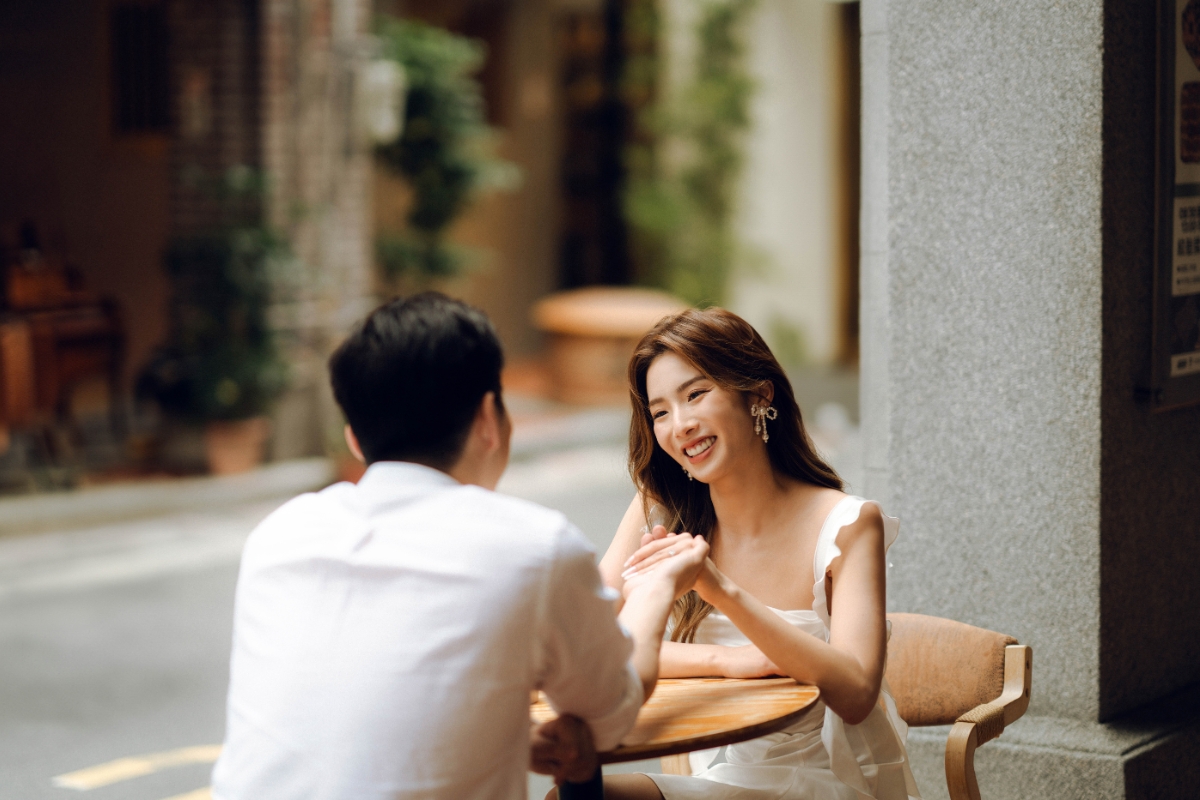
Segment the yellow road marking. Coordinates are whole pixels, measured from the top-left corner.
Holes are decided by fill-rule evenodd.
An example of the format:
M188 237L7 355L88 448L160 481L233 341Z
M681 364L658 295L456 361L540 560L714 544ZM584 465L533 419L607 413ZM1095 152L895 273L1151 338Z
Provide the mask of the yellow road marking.
M212 800L211 787L205 787L200 789L166 798L165 800Z
M54 777L52 782L59 787L85 791L157 772L162 769L191 764L215 763L220 753L222 745L202 745L181 748L166 752L123 758ZM188 800L199 800L203 796L193 793L179 796ZM171 798L167 800L179 800L179 798Z

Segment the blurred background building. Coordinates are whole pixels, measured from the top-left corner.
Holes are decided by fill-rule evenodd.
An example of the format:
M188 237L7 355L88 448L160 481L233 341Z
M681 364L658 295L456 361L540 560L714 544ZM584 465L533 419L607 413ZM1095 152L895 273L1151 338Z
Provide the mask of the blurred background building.
M546 394L546 335L534 322L534 304L555 291L596 285L656 287L692 303L721 303L743 314L765 334L785 364L812 379L814 403L836 398L857 415L858 4L772 0L723 4L634 0L327 0L321 1L55 0L5 4L0 95L7 122L0 131L0 240L4 248L6 397L3 489L12 492L204 468L202 424L270 415L269 459L340 453L339 418L325 388L324 358L352 322L386 296L434 287L481 306L492 316L514 364L512 386ZM388 59L405 64L406 33L384 33L382 19L402 19L450 34L430 51L434 61L463 46L462 64L431 67L472 84L458 90L480 118L473 129L441 131L443 151L479 173L433 224L444 262L411 259L414 219L453 189L453 164L431 188L401 166L412 130L389 148L368 120L394 92L396 114L412 116L425 67L409 61L410 80L371 93L372 65ZM240 332L197 342L194 321L229 330L244 304L268 326L271 340L255 350ZM236 285L234 255L216 263L210 249L235 251L253 238L262 297ZM224 361L197 365L195 351L225 353ZM188 372L192 395L185 397L179 372Z

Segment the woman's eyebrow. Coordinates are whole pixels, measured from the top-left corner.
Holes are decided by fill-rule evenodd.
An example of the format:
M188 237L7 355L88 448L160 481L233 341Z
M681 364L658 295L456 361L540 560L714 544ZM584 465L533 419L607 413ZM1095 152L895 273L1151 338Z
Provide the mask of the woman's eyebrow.
M705 378L703 375L696 375L679 385L676 390L676 393L681 393L690 385ZM654 398L647 401L647 406L651 406L657 403L664 402L662 398Z

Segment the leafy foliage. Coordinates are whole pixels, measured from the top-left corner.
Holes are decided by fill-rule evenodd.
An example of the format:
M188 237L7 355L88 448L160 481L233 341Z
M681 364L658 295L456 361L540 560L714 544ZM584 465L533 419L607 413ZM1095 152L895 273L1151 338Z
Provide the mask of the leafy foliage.
M744 26L756 0L705 0L696 28L697 54L690 82L673 97L660 98L641 113L638 124L648 135L634 137L625 157L629 176L623 206L634 233L635 257L642 266L643 278L697 304L721 303L730 271L739 256L739 245L732 226L735 199L744 159L741 142L750 125L749 103L756 86L745 66ZM644 92L643 84L658 77L644 59L634 63L637 73L627 72L627 93ZM660 26L654 11L643 9L631 17L643 37L647 26Z
M244 170L231 170L216 187L224 220L212 230L193 236L176 238L170 245L164 262L171 282L171 330L167 345L159 349L138 379L138 395L155 398L165 412L178 417L203 421L244 419L266 413L286 385L286 366L280 357L267 315L271 297L272 272L290 259L290 252L281 235L260 221L261 178Z
M503 187L515 182L515 167L492 156L493 132L486 123L481 87L473 76L485 60L483 44L421 22L381 17L376 30L384 44L384 55L398 62L406 73L407 88L402 133L396 141L377 147L379 160L410 183L415 195L404 234L381 236L377 242L377 256L386 273L393 278L406 273L430 277L453 275L464 265L464 254L444 241L450 224L464 211L477 191L490 186Z

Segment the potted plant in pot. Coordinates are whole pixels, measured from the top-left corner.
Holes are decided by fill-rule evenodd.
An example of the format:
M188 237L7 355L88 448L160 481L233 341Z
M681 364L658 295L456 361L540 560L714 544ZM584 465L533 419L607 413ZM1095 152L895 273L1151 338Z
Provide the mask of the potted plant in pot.
M164 413L173 418L203 424L206 460L212 474L245 472L261 463L269 428L268 413L286 385L286 368L268 321L272 271L289 259L289 251L282 237L260 220L257 180L235 174L228 177L222 203L224 222L207 231L171 241L165 260L171 284L171 329L167 344L158 350L138 380L138 394L154 398Z
M374 154L389 175L400 180L410 192L404 218L386 225L376 238L376 255L385 280L402 295L429 287L437 280L455 277L473 262L481 262L484 253L451 241L450 229L481 193L495 190L510 191L518 187L522 177L517 165L496 156L497 132L487 125L482 85L476 74L483 64L487 53L483 43L422 22L381 15L376 22L376 33L381 44L383 57L397 64L405 76L406 96L396 128L400 133L394 140L378 144Z

